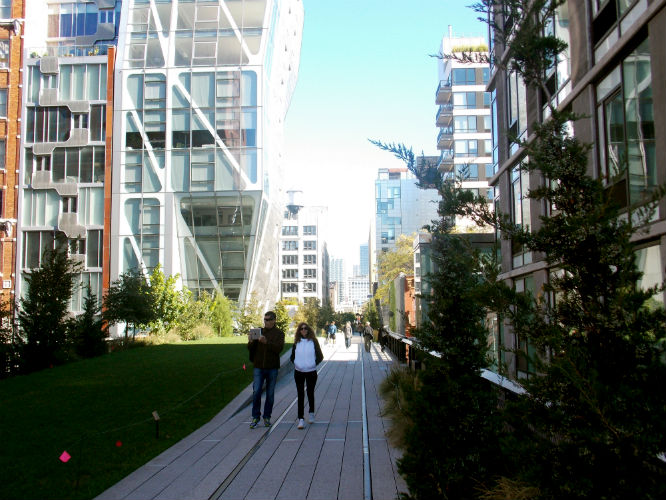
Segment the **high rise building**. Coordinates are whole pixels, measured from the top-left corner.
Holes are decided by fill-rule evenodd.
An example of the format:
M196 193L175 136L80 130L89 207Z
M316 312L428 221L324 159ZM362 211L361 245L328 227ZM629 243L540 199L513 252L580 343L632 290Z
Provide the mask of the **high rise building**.
M438 162L439 168L445 179L457 180L463 189L487 196L489 203L494 201L493 191L488 184L488 179L492 177L490 95L485 89L488 82L490 69L487 60L487 43L484 37L454 37L450 26L449 33L442 41L441 54L459 54L466 50L476 62L461 62L453 58L441 58L438 63L439 83L436 93L436 102L439 106L436 117L436 124L440 129L437 139L437 147L441 152ZM458 217L456 221L457 230L464 231L474 225L470 220Z
M70 254L86 265L80 279L100 297L103 289L129 269L149 273L159 263L167 275L179 274L181 283L195 293L217 289L240 303L254 290L267 305L279 295L277 249L282 215L282 126L297 79L304 9L300 0L277 1L259 0L204 2L141 0L60 3L53 0L34 0L28 7L31 33L24 73L28 80L24 100L24 158L22 162L21 213L18 273L24 273L39 263L43 250L62 238L70 248ZM81 296L72 303L72 310L79 310Z
M666 1L623 0L568 1L559 6L548 28L570 46L547 71L547 87L552 97L550 103L559 109L570 109L584 117L572 123L572 132L581 142L592 144L588 165L589 175L601 179L627 213L640 207L655 189L666 180L666 113L658 112L666 107ZM489 183L495 187L497 209L510 215L514 223L531 227L538 226L540 217L549 215L544 204L525 197L528 189L543 182L537 172L529 173L518 168L524 157L518 141L527 138L533 130L532 125L547 119L549 112L546 93L527 88L516 74L497 65L494 69L489 84L493 122L493 176ZM663 283L666 258L666 201L662 200L653 219L645 230L635 234L636 261L643 274L640 287ZM549 278L550 268L541 257L505 239L501 241L502 271L500 277L517 290L538 293ZM514 335L510 324L494 321L494 343L527 351L532 348L524 340ZM509 350L498 354L513 376L526 377L535 371L527 356L517 357ZM506 53L505 48L498 43L490 48L497 58ZM654 299L663 304L664 298L661 292ZM508 20L498 19L500 24Z
M415 176L406 168L380 168L375 183L375 198L376 202L375 229L376 252L387 251L394 248L397 237L401 234L409 235L417 232L425 225L429 224L438 217L437 212L439 195L436 189L418 189ZM434 162L438 157L420 157L418 161Z
M17 253L16 230L18 216L17 205L17 187L19 183L18 171L20 154L20 119L23 77L22 68L25 0L5 0L0 3L0 176L2 189L0 193L0 276L2 281L1 292L3 302L12 304L15 281L14 277Z
M368 245L369 244L365 243L360 245L359 252L360 259L359 270L359 275L365 276L369 276L369 252Z
M319 206L304 206L299 202L301 191L288 191L289 201L284 212L284 216L281 227L280 248L279 256L280 292L281 298L296 298L300 303L309 298L317 298L322 305L328 303L329 297L329 260L326 239L328 208Z

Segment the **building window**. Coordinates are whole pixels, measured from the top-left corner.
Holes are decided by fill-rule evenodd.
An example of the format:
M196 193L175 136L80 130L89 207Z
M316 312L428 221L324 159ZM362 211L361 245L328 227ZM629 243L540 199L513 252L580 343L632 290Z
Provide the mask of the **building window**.
M313 236L317 234L316 226L312 225L308 225L310 226L304 226L303 229L303 234L306 235Z
M509 141L510 155L516 152L519 146L519 140L522 139L527 127L526 94L526 87L521 77L515 72L510 72L507 77L508 98L507 103L508 108L507 111L508 122L507 127L507 137Z
M282 285L282 292L285 293L298 293L298 283L290 282L283 282Z
M283 255L282 258L282 264L285 265L297 265L298 263L298 256L296 255Z
M0 69L9 69L9 51L10 47L9 40L0 40Z
M477 132L477 116L472 116L460 115L454 117L454 128L455 132Z
M303 258L303 263L309 265L316 265L317 261L317 256L315 255L304 255Z
M12 0L0 0L0 19L11 19L12 17L11 12L11 8Z
M298 250L298 241L291 240L287 240L282 242L282 249L288 251Z
M304 269L303 272L304 279L305 278L315 279L317 276L317 270L315 269Z
M400 198L401 194L400 187L398 186L394 186L396 187L388 187L387 190L387 198L392 199Z
M62 207L63 213L76 213L77 211L77 197L63 197L62 200Z
M298 234L298 226L283 226L282 229L282 235L285 236L287 235L292 236L297 236Z
M0 117L7 117L7 90L5 87L4 89L0 89Z
M316 293L317 291L317 284L315 283L304 283L304 289L303 291L307 293Z
M303 249L306 250L316 250L316 241L312 240L313 241L304 241L303 244Z
M511 211L511 218L513 223L524 228L529 229L531 213L530 212L530 201L528 197L528 184L529 176L528 172L522 171L520 166L515 166L511 173L511 200L512 204ZM512 257L513 267L517 268L532 262L531 252L525 250L523 246L512 241Z
M648 41L646 40L637 48L597 86L597 115L599 130L601 175L607 185L612 186L615 199L621 206L634 205L641 202L652 193L657 183L656 147L655 140L650 55Z
M298 270L296 269L284 269L282 272L282 278L291 279L297 279L298 277Z
M476 85L476 77L474 68L454 68L452 74L453 72L453 85Z
M476 92L454 92L453 95L453 101L454 109L471 109L477 107L476 102Z
M471 157L478 156L478 142L475 138L471 140L456 140L454 144L454 152L455 156L464 157Z
M4 139L0 139L0 170L4 170L6 167L6 140Z

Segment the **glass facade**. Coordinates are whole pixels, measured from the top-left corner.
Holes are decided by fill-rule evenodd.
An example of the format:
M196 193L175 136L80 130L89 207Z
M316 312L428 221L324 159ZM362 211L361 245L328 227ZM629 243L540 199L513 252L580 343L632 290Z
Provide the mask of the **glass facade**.
M121 33L116 79L120 95L116 105L120 143L117 158L119 177L113 188L120 202L113 207L119 237L114 250L119 257L112 263L112 276L136 267L146 273L161 262L167 274L179 274L184 285L196 294L218 288L229 298L242 301L257 283L269 281L272 266L279 264L275 255L268 255L279 243L262 243L262 237L277 238L272 231L262 232L269 219L277 218L269 190L280 154L275 138L286 107L296 76L277 74L277 83L266 71L267 62L277 57L265 48L278 49L267 40L292 21L300 34L298 19L289 20L287 13L297 15L296 3L277 7L266 14L270 2L259 0L216 2L162 2L155 0L127 1L127 31ZM285 67L297 66L299 46L280 46ZM275 88L289 76L293 85ZM272 295L278 296L277 283L272 283ZM270 265L257 264L257 260L268 260ZM275 92L284 93L276 100Z

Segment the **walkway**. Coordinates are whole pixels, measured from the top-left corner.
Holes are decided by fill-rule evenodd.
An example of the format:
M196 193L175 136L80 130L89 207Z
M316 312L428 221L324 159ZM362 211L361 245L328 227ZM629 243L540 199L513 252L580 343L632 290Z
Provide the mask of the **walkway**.
M323 346L325 360L320 365L316 393L316 422L302 430L296 428L296 392L291 373L287 373L279 379L276 389L272 428L249 429L251 387L247 388L211 421L97 497L101 500L122 499L341 499L393 499L408 489L396 469L397 451L391 447L385 437L388 421L380 416L381 399L378 393L379 385L394 362L389 353L382 353L374 343L370 353L365 353L360 337L355 337L348 351L340 337L336 346ZM292 366L286 354L283 358L283 365Z

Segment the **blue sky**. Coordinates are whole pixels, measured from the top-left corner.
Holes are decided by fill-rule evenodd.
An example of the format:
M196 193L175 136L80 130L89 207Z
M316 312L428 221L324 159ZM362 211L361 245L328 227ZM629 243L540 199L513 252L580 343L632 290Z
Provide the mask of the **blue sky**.
M450 24L455 36L486 36L486 26L475 18L479 17L469 6L473 0L341 0L304 0L305 19L298 82L285 123L287 175L286 188L303 189L306 204L329 205L329 254L346 258L349 266L358 262L359 245L368 239L370 221L374 214L374 182L378 168L402 166L400 162L368 142L368 138L389 142L400 142L428 155L439 155L436 148L435 93L438 84L437 59L428 55L437 53Z

